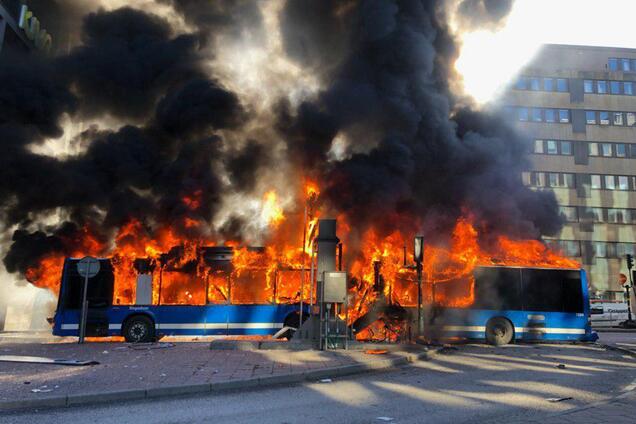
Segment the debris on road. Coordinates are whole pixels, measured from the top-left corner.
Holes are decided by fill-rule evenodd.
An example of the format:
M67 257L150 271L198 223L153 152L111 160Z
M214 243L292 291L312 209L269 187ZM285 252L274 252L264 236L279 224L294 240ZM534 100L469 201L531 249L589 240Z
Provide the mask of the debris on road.
M323 383L331 383L332 381L332 379L328 378L324 378L326 379L322 379L318 382Z
M49 389L48 386L44 385L39 388L31 389L31 392L34 393L46 393L54 391L52 390L54 389ZM58 387L60 386L56 386L56 388Z
M389 422L394 420L395 419L391 417L381 416L382 417L378 417L375 419L382 421Z
M83 361L72 359L55 359L43 357L27 356L0 355L0 362L13 362L20 363L43 364L61 365L74 366L78 366L97 365L100 363L96 361Z
M546 400L549 402L555 403L556 402L560 402L568 400L572 400L574 398L570 397L562 397L560 398L547 398Z
M369 349L364 351L367 354L378 355L387 354L388 352L388 350L384 349Z
M556 367L560 369L566 369L566 365L564 364L558 364Z

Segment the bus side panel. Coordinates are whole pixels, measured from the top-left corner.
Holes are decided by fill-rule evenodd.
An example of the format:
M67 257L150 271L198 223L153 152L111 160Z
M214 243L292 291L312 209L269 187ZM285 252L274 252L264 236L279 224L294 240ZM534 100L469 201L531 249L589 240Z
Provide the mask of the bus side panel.
M66 258L64 262L62 275L61 278L60 292L58 298L58 302L54 318L53 335L60 336L77 336L79 331L79 310L66 310L64 307L63 300L65 297L67 289L68 272L68 268L71 264L69 258Z
M288 314L299 309L298 306L290 305L282 305L273 304L269 305L228 305L228 334L233 335L273 335L283 327L285 318Z
M173 305L163 305L155 307L157 318L157 332L164 335L206 335L206 317L209 307L205 306Z

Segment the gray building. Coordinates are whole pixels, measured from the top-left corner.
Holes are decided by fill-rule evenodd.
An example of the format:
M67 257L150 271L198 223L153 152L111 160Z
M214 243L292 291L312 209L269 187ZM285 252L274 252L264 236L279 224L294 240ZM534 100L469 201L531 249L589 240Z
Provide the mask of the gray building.
M516 125L530 137L531 166L523 175L524 183L538 190L552 190L558 199L566 224L559 235L547 241L556 245L569 256L579 260L588 272L592 296L610 300L623 300L624 291L619 283L620 273L628 275L625 254L636 254L636 49L557 45L545 45L523 70L503 96L507 118L516 121Z
M33 42L28 39L24 30L19 27L20 14L22 7L26 2L21 0L0 0L0 60L9 52L16 50L28 51L34 48Z

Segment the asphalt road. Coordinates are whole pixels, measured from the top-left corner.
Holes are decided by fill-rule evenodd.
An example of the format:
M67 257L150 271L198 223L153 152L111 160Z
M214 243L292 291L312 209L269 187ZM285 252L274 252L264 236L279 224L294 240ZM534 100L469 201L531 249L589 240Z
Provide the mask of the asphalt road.
M481 424L524 420L611 398L636 379L636 359L619 353L588 346L566 345L520 345L501 348L479 345L462 346L430 361L417 363L394 371L288 387L275 387L267 390L239 392L215 395L54 410L36 411L0 416L0 423L135 423L304 423L453 423L477 422ZM562 402L549 402L547 398L572 397Z

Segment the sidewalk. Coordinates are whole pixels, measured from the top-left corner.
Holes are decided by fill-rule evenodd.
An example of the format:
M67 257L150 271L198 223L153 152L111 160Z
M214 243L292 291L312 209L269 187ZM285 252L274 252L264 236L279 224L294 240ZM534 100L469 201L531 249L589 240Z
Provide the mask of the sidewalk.
M363 351L311 351L265 350L250 351L234 350L210 350L209 343L162 343L151 345L131 345L123 343L89 343L82 345L67 343L27 343L19 344L3 342L0 346L0 355L21 355L54 358L98 361L100 365L82 366L0 362L0 410L52 407L110 401L117 401L192 393L199 393L277 384L286 384L317 380L402 365L415 360L418 355L427 355L426 351L420 350L414 353L400 351L383 354L368 354Z

